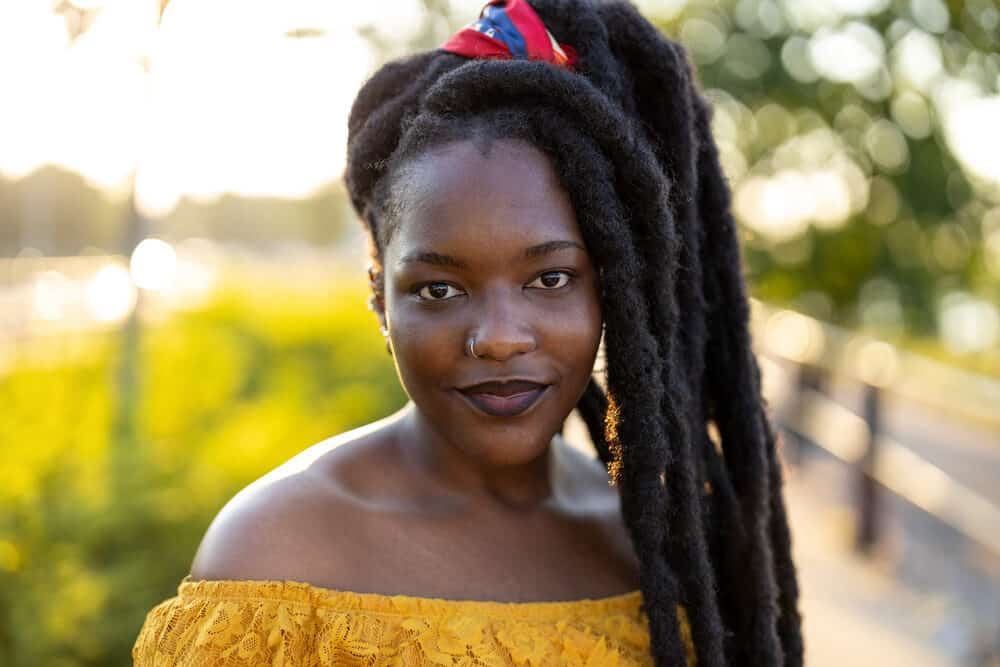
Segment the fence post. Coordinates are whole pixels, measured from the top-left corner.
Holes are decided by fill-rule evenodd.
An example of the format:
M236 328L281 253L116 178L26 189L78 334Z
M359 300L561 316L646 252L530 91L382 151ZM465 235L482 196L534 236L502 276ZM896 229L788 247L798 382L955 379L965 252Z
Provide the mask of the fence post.
M823 393L826 383L826 374L822 367L813 363L803 362L796 365L795 382L795 390L788 408L788 419L782 420L796 424L802 424L809 404L808 393L813 392ZM803 450L803 436L794 436L783 439L783 458L786 463L797 466L802 462Z
M879 485L874 476L878 458L878 442L881 405L881 390L876 386L865 383L863 391L863 417L868 427L868 439L863 455L855 465L855 477L857 520L855 543L855 549L862 554L871 554L879 539L880 533L881 499Z

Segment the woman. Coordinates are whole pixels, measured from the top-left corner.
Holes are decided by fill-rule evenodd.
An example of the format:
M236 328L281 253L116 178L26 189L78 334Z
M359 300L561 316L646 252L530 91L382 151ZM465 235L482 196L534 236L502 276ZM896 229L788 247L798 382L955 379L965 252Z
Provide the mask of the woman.
M561 0L496 0L440 49L388 63L363 86L351 111L347 186L370 238L372 302L409 403L395 415L314 446L237 494L213 522L177 595L151 610L133 651L136 664L271 664L666 665L801 665L802 647L796 585L773 432L765 415L747 327L748 311L728 193L709 131L709 108L695 90L684 54L627 4ZM598 457L584 456L561 440L561 425L575 407L587 425ZM602 336L608 361L601 383L592 373Z

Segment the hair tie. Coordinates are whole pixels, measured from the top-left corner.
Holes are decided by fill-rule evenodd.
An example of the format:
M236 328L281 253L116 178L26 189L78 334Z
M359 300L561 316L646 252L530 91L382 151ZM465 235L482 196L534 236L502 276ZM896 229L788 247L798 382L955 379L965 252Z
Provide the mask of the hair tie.
M546 61L569 69L577 63L576 51L571 47L559 43L546 28L540 17L526 0L491 0L482 10L479 18L457 32L441 46L441 50L475 59L512 59L516 58Z

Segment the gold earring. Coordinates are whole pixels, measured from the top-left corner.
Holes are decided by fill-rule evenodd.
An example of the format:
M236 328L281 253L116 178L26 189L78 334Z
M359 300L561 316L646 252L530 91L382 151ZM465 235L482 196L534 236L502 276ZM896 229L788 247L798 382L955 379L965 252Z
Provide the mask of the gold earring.
M383 325L380 330L385 340L386 350L390 357L393 353L391 347L391 342L390 342L388 329Z

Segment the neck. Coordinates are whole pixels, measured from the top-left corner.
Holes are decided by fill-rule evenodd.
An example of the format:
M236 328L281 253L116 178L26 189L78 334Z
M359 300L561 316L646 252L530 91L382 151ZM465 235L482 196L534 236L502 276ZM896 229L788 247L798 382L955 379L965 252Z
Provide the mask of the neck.
M410 402L403 409L403 415L396 425L397 442L404 465L421 477L430 481L435 488L466 503L490 504L509 511L524 512L539 509L555 500L556 475L559 467L557 449L550 444L540 455L528 462L506 465L497 465L477 458L470 454L471 449L450 441Z

